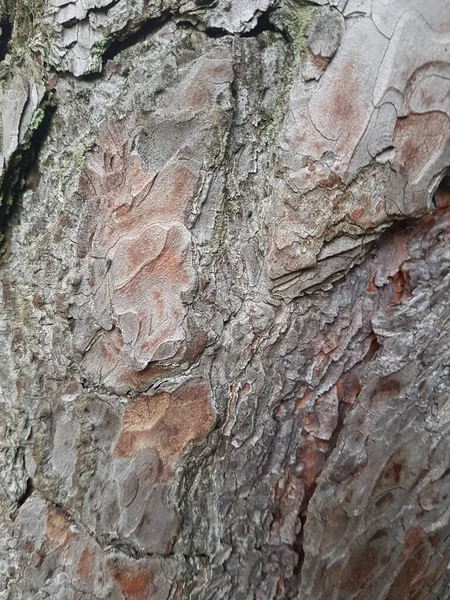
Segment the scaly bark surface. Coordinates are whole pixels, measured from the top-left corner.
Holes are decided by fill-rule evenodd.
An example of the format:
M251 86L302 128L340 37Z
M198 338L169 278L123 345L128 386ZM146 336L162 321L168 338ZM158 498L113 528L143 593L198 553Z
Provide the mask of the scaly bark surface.
M1 191L0 196L0 600L283 600L449 600L450 588L450 4L447 0L100 0L0 0Z

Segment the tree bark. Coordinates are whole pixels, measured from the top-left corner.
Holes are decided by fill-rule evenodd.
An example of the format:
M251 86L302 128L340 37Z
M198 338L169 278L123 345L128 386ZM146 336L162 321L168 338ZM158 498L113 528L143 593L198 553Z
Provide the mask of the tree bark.
M1 248L0 283L0 599L217 600L447 600L450 596L450 180L450 1L444 0L81 0L1 0L0 5L0 103L2 111L0 221Z

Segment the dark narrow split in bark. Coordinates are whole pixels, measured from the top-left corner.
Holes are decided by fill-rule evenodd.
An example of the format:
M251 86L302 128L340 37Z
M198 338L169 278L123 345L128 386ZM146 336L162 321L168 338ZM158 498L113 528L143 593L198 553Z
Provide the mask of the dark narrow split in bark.
M0 62L4 60L6 55L8 51L8 45L11 38L12 30L12 26L8 18L4 16L0 21Z
M8 253L8 239L10 230L20 217L21 201L22 192L30 185L29 179L36 166L36 161L49 129L51 116L55 108L52 92L47 92L35 112L36 118L32 121L31 130L27 132L24 140L12 154L5 168L1 179L0 206L0 256ZM32 179L36 179L35 172Z
M135 30L124 32L122 37L121 35L115 36L109 41L107 37L101 44L105 49L102 54L102 61L103 67L125 50L143 41L146 37L156 33L165 25L169 22L175 22L180 28L192 29L196 30L211 38L220 38L228 36L248 38L256 37L265 32L270 32L277 33L289 39L285 32L277 26L272 23L271 16L279 12L279 8L274 8L261 13L258 17L256 26L249 31L237 34L223 28L205 26L201 21L195 22L195 17L194 19L187 14L186 15L167 11L155 18L148 19L139 24ZM89 73L82 76L82 78L88 81L94 79L100 75L97 73Z
M33 483L31 478L28 478L26 483L26 487L22 495L17 501L17 508L20 508L31 496L34 491Z

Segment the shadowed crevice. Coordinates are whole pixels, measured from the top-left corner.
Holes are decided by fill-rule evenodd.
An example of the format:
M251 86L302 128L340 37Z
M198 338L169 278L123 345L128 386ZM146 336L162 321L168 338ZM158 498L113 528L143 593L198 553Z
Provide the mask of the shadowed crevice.
M101 72L88 73L78 78L85 80L93 80L100 77L106 64L124 51L140 42L143 42L148 35L158 32L162 27L172 20L172 15L168 12L164 12L158 17L149 19L141 23L138 27L131 30L123 35L113 39L108 43L108 39L105 40L107 47L102 56L102 67Z
M31 478L28 478L27 480L25 489L23 493L18 500L17 503L18 508L19 508L30 498L34 491L34 488L33 483Z
M102 56L102 68L100 72L89 73L79 76L79 79L86 80L93 80L100 77L106 64L125 50L145 40L147 36L158 32L163 27L170 22L174 22L180 28L195 30L206 35L208 37L215 39L225 37L255 38L267 31L280 34L287 40L288 36L284 31L272 23L271 16L280 9L271 8L258 16L255 26L249 31L241 33L231 32L224 28L210 27L206 27L199 21L194 20L189 14L183 15L166 11L157 17L148 19L142 22L136 27L109 41L107 37L105 41L106 48Z
M8 239L11 227L17 220L20 210L22 193L28 187L28 180L40 150L48 132L51 116L55 107L52 92L46 92L39 106L36 110L34 120L23 141L10 156L0 183L1 187L0 200L0 260L7 252Z
M8 18L2 18L0 21L0 63L4 60L8 52L8 47L12 34L12 25Z

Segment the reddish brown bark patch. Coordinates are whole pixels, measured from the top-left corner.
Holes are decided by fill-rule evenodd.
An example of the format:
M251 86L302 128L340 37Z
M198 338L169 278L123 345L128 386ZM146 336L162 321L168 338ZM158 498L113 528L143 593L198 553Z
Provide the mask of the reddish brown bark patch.
M86 259L86 272L93 297L94 319L102 329L110 331L114 325L121 333L124 342L118 352L111 348L115 355L101 356L96 351L88 366L89 370L103 373L111 371L111 366L118 371L111 378L112 386L121 384L125 370L143 371L151 362L172 360L179 363L186 349L187 333L184 326L187 309L181 296L195 292L196 276L192 263L191 236L185 224L186 213L197 192L200 179L198 163L174 158L158 173L145 170L138 156L130 153L128 136L123 123L107 123L101 129L98 146L86 155L86 166L80 180L80 192L86 203L85 215L81 220L78 235L78 257Z
M48 513L45 532L49 547L52 550L65 546L69 541L71 536L68 527L69 523L64 511L56 508L51 508Z
M424 114L414 114L402 119L398 119L394 135L394 144L397 149L397 155L398 159L409 175L413 178L419 175L431 161L432 163L442 151L443 147L447 140L450 127L449 121L446 114L435 112Z
M233 78L233 70L231 61L218 59L201 59L196 74L184 90L183 99L183 107L197 111L203 110L215 104L218 95L222 89L226 89Z
M320 449L319 442L311 435L306 435L300 449L297 458L297 470L301 473L302 479L307 489L315 486L317 478L323 468L326 459L326 455L324 451Z
M202 440L212 428L215 418L210 399L210 389L208 383L202 379L195 379L179 387L173 393L163 392L152 395L143 395L128 404L123 419L123 423L114 450L114 457L133 457L141 450L151 448L157 452L164 466L170 472L182 454L184 450L191 442Z
M124 599L129 600L148 600L154 591L154 587L152 584L153 578L153 574L150 569L140 568L142 569L122 568L116 567L113 571L113 576L121 591Z
M390 589L389 593L385 600L407 600L412 597L417 588L422 582L428 564L432 555L432 548L423 531L420 527L416 527L407 532L405 537L404 548L405 561L402 567Z
M95 564L96 558L95 553L92 548L87 547L82 550L81 555L78 562L77 572L77 576L83 581L88 581L92 579L93 575L93 568Z

